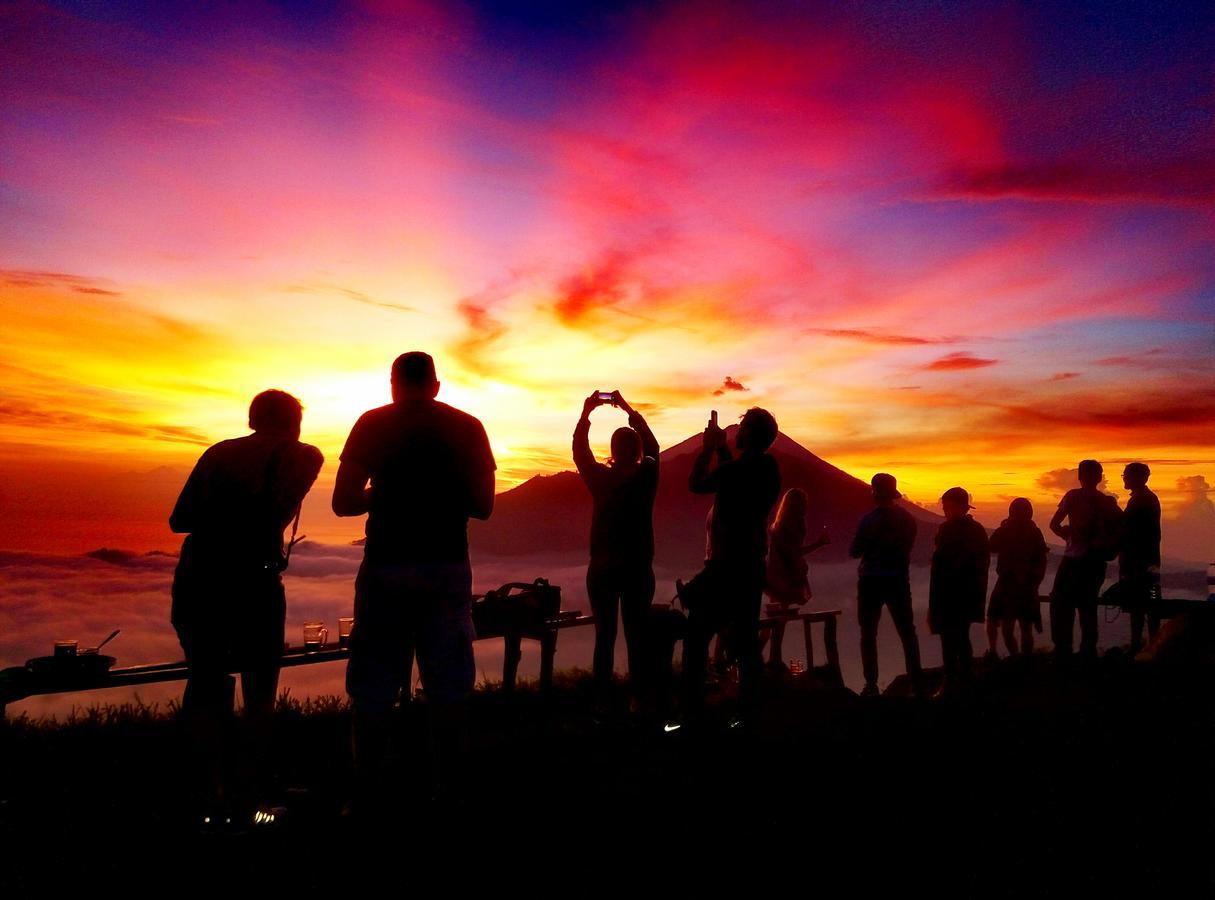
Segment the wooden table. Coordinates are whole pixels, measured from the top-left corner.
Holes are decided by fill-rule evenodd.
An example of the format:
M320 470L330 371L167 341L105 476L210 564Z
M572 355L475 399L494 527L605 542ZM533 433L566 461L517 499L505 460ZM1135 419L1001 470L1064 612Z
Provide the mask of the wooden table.
M841 609L803 611L795 607L786 611L765 616L760 619L759 626L760 632L771 631L772 646L770 659L775 660L781 658L781 644L785 628L796 622L802 623L808 672L814 670L814 651L812 639L812 626L817 623L823 625L823 636L826 658L825 670L831 683L840 684L842 680L838 651L837 620L842 613Z
M101 677L84 678L79 676L35 673L22 666L0 670L0 721L7 705L32 696L126 687L183 680L189 675L185 660L114 668ZM518 666L522 656L521 643L524 638L539 641L541 650L540 687L546 694L551 688L558 632L569 628L593 624L595 617L576 613L571 616L549 620L540 628L516 630L508 633L477 635L477 640L503 637L505 649L503 672L503 689L509 691L515 688ZM281 666L285 668L344 660L349 656L348 648L329 646L319 650L307 651L302 647L288 647L281 658Z

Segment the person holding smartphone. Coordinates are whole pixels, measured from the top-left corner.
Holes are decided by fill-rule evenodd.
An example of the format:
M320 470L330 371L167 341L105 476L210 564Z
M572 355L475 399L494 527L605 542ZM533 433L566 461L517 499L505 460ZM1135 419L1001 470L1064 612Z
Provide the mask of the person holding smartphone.
M768 451L778 433L776 420L769 411L755 407L744 413L734 440L738 457L731 452L714 410L689 477L689 489L694 493L714 495L713 514L709 528L709 557L700 579L708 596L689 609L688 630L684 643L683 682L683 717L695 720L702 713L708 645L712 635L725 629L731 637L740 671L739 713L731 725L743 725L756 708L762 659L757 635L765 579L768 517L780 494L781 478L777 461Z
M592 498L589 560L586 578L588 598L597 622L593 666L598 716L606 713L612 678L618 617L622 617L628 656L630 690L634 710L643 704L650 688L648 626L655 585L653 570L654 547L652 514L659 473L659 445L643 416L630 406L618 391L597 391L587 397L573 434L572 455L578 471ZM590 414L605 403L621 409L627 416L629 425L616 428L610 439L611 456L606 463L597 462L589 446Z

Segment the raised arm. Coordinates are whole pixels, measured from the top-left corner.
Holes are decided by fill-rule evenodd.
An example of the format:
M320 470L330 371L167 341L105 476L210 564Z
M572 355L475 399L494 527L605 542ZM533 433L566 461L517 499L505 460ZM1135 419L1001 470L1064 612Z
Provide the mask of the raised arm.
M719 482L718 472L721 465L732 460L732 456L726 442L726 436L723 429L711 422L704 432L702 448L695 459L689 478L689 489L694 493L713 493L717 490ZM710 463L716 455L718 462L717 468L710 469Z
M643 455L658 460L660 452L659 444L643 416L638 412L616 391L615 396L615 403L627 414L629 426L637 432L641 440Z
M572 457L578 471L585 479L593 472L597 464L589 445L590 413L600 403L596 393L592 393L584 402L582 413L575 427L572 443Z

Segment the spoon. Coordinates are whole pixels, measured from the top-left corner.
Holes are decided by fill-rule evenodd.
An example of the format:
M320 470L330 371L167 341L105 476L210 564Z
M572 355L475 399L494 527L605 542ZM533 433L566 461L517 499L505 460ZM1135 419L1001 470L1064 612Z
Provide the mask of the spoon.
M94 648L86 652L93 653L98 653L101 648L120 633L120 629L115 629L112 633Z

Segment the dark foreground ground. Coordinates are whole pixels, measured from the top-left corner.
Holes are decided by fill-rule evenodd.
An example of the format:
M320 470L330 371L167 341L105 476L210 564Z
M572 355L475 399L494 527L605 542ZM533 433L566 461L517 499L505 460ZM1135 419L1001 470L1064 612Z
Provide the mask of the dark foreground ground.
M51 896L103 890L125 896L296 894L377 887L376 894L453 893L487 890L579 896L621 887L631 893L728 895L795 891L798 895L1063 896L1207 896L1211 895L1215 726L1211 664L1153 668L1134 664L1114 651L1088 670L1061 671L1042 656L1028 666L1004 663L982 675L971 697L946 703L905 698L898 683L884 697L863 701L850 692L817 687L810 677L772 677L763 718L751 735L727 731L723 705L704 732L667 734L626 723L597 725L590 719L586 678L567 676L548 703L532 693L479 692L473 704L474 744L468 775L470 799L462 808L435 807L412 775L422 767L404 716L397 783L387 788L385 820L361 828L338 815L349 785L348 714L339 702L282 703L276 737L287 821L272 831L233 836L199 834L189 823L185 738L175 717L139 709L96 710L58 727L17 720L4 729L0 802L0 888L6 896Z

